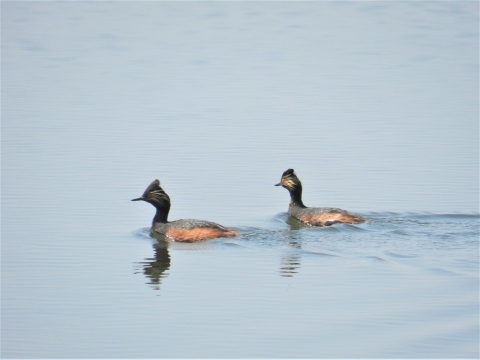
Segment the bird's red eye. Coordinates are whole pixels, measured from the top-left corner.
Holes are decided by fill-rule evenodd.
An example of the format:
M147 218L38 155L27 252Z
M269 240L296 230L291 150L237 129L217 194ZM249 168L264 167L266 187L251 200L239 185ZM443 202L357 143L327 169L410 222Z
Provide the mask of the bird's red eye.
M149 198L153 197L152 196L151 193L148 193L147 196Z

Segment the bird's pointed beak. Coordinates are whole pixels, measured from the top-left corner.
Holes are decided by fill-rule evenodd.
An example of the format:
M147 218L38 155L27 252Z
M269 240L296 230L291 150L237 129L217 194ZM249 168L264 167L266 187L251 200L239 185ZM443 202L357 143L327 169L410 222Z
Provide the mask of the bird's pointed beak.
M145 200L145 198L141 197L133 199L130 201L136 201Z
M276 186L281 186L282 185L281 181L280 183L273 185Z

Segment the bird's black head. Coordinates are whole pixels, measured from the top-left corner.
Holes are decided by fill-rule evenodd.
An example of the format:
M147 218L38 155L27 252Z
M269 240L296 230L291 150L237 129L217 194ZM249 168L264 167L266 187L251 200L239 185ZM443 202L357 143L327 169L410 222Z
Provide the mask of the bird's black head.
M301 183L294 171L293 169L287 169L282 175L281 182L275 185L276 186L281 186L285 188L290 191L293 191L299 188L301 188Z
M165 192L160 186L160 182L157 178L148 186L141 197L130 200L133 201L138 201L142 200L150 203L157 208L164 208L169 210L171 205L169 196Z

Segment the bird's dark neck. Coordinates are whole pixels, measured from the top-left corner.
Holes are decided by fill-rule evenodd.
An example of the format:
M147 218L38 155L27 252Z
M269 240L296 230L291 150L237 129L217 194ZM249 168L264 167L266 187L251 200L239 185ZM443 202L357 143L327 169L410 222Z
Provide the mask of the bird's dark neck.
M156 223L167 223L168 221L168 216L170 208L160 207L156 207L156 213L154 219L153 217L152 225Z
M290 191L291 201L290 203L293 205L296 205L302 208L306 208L307 207L303 204L302 197L302 189L301 185Z

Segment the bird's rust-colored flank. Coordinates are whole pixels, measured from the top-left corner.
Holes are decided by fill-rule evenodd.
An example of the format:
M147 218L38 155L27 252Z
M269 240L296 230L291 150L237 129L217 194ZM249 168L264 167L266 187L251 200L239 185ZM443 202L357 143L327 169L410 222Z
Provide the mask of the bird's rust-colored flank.
M195 242L204 240L209 239L225 237L231 237L238 236L239 233L229 228L227 232L212 228L196 228L189 230L170 228L164 235L174 241Z
M304 215L299 219L303 222L309 225L316 226L328 226L332 225L336 223L340 223L357 224L365 221L365 220L357 218L356 217L340 213L325 213L327 214L315 215Z

